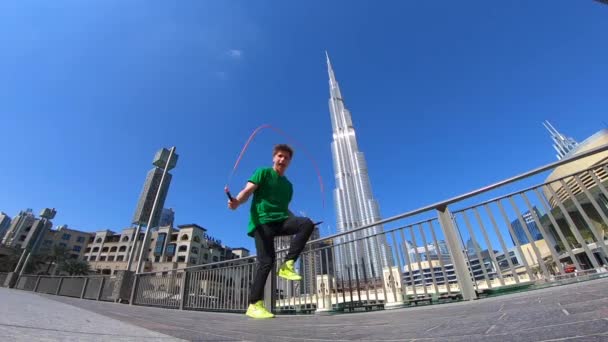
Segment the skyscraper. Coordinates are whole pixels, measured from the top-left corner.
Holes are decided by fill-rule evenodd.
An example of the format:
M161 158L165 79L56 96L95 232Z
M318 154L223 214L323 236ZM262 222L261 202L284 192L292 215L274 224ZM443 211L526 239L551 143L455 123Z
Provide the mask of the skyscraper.
M134 224L147 225L152 209L156 194L159 189L163 171L158 166L149 171L141 193L132 222ZM161 210L157 209L163 207L171 181L172 177L171 173L167 172L165 180L159 196L158 203L151 224L151 228L159 227L158 226L161 214Z
M533 241L537 241L543 239L543 237L537 225L531 212L527 211L522 214L522 218L531 237L532 237ZM520 244L521 245L533 242L528 239L523 227L518 219L516 219L511 222L511 226L516 237ZM536 207L533 207L534 212L539 219L542 216ZM514 236L510 233L513 245L517 245Z
M163 208L161 214L159 224L160 227L166 226L170 226L172 227L174 225L175 213L173 209L174 208Z
M11 223L2 240L2 244L12 247L17 248L23 248L27 245L28 241L26 240L30 231L36 220L35 216L32 209L28 209L24 211L20 211L18 215L12 219Z
M11 222L11 218L5 213L4 212L0 212L0 241L1 241L8 230L10 226Z
M338 232L346 232L381 220L378 203L373 196L366 163L363 152L359 151L351 114L346 107L328 55L326 53L329 78L330 97L329 102L333 139L331 146L335 177L334 203L336 210L337 228ZM344 268L356 266L360 269L360 273L364 278L379 277L382 273L382 265L387 266L387 256L383 237L378 237L378 245L374 238L350 243L350 241L383 232L383 226L377 225L356 233L351 234L338 238L335 244L347 244L337 247L337 270L338 276L345 273Z
M554 142L553 148L558 152L556 156L559 161L566 156L570 151L576 148L578 144L573 138L565 136L559 132L546 120L543 124L549 132L551 137Z

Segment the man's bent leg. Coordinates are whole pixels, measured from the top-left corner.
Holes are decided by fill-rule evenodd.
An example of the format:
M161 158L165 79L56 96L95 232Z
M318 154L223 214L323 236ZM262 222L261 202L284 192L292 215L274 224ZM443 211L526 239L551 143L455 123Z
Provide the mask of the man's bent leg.
M275 316L267 311L263 305L264 289L266 281L275 261L274 236L266 226L262 225L262 226L257 227L254 233L258 265L254 279L250 289L250 304L246 314L253 318L270 318Z
M283 224L277 235L295 235L292 240L289 251L285 259L296 261L305 247L314 229L314 223L309 218L303 217L289 217Z
M301 276L295 272L294 264L297 259L305 247L308 240L314 229L314 224L310 219L302 217L291 217L284 221L276 235L295 235L292 240L288 254L287 254L285 263L280 267L278 275L283 278L297 281L301 280Z

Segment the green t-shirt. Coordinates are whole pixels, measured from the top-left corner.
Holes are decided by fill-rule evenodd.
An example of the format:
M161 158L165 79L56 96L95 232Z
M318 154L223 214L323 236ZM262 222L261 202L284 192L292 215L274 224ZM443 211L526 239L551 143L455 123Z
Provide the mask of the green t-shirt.
M293 187L291 183L285 176L281 176L270 166L265 168L258 168L248 180L248 181L258 185L258 187L253 194L253 198L250 211L250 217L248 229L248 235L252 236L255 229L258 225L286 219L289 215L289 204L292 198L293 192Z

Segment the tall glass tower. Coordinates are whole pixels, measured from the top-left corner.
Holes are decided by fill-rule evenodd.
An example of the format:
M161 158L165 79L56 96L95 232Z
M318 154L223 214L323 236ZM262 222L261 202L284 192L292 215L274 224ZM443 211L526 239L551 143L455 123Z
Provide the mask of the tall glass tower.
M329 80L330 96L329 101L333 138L331 145L336 187L334 191L334 202L337 220L336 224L338 232L346 232L381 220L378 203L373 196L366 163L363 152L359 151L351 114L345 106L329 57L326 52ZM388 267L385 241L384 237L365 239L361 238L383 232L382 225L376 225L362 231L337 238L334 244L338 245L336 258L337 264L336 271L339 277L349 271L352 277L357 276L361 279L377 278L382 276L382 267ZM360 239L354 243L350 241Z
M565 158L568 154L578 146L578 142L576 142L573 138L565 136L558 131L546 120L543 124L550 134L551 138L554 142L553 146L557 153L556 156L558 160Z

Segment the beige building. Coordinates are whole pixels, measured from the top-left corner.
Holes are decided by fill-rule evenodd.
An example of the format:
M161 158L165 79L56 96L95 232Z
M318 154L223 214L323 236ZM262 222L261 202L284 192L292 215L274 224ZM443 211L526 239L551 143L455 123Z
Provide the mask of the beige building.
M608 151L604 151L566 164L558 167L546 178L545 182L550 183L551 191L548 189L544 189L544 193L553 208L557 206L558 200L564 202L569 198L568 189L575 195L581 194L583 190L574 177L568 177L563 180L567 185L566 187L558 180L569 175L581 172L596 165L601 165L608 162ZM582 153L608 144L608 129L603 129L588 138L582 142L570 153L566 157L577 155ZM589 189L594 188L597 186L591 174L587 173L580 176L580 181ZM608 174L605 167L595 168L594 173L601 182L608 180Z
M151 233L148 249L145 253L146 258L143 264L143 272L160 272L202 264L222 261L235 258L239 255L245 255L246 248L234 254L229 247L222 245L220 241L209 236L206 229L196 224L184 224L176 228L168 226L159 228ZM89 261L91 268L102 274L112 274L118 270L127 270L130 251L135 249L136 253L132 258L131 270L135 270L139 257L140 244L143 240L144 232L140 232L139 239L134 241L135 228L126 228L120 233L115 233L109 230L96 232L92 242L86 249L84 258Z
M560 255L560 262L573 263L565 253L564 243L569 245L583 269L594 268L594 263L600 266L608 263L608 250L605 246L608 242L608 223L605 218L608 217L608 198L605 193L608 188L608 167L602 164L608 163L608 150L566 164L558 167L545 179L547 185L543 187L543 192L549 203L552 215L559 227L555 227L548 216L544 215L541 222L549 231L557 242L556 246ZM585 140L568 153L565 157L579 154L608 144L608 129L603 129ZM576 235L580 236L584 241L591 254L586 252ZM561 241L558 232L558 228L567 241Z
M66 225L58 227L56 230L50 230L46 231L38 248L38 252L41 254L50 254L55 246L65 247L69 254L69 257L75 259L83 259L84 257L87 246L93 239L93 233L71 229Z

